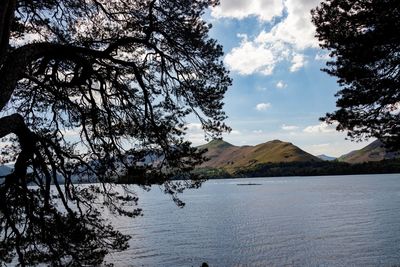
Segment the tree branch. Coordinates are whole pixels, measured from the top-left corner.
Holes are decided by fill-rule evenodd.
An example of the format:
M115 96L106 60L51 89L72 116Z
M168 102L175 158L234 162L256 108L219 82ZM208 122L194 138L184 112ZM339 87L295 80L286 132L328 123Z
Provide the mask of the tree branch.
M20 114L14 114L0 118L0 138L1 138L9 134L14 133L18 137L22 150L14 166L14 172L7 176L6 180L14 179L20 179L26 175L28 162L32 156L34 151L34 145L35 141L33 139L34 135L29 129L26 125L23 118Z
M6 54L9 44L10 31L11 27L14 17L16 2L15 0L4 0L6 1L1 1L0 8L0 66L2 62L6 57Z
M0 71L0 110L3 109L10 99L18 81L22 78L24 71L29 63L41 57L46 56L50 58L53 57L67 57L68 55L81 54L98 57L103 57L107 54L102 51L92 50L92 49L67 45L51 43L32 43L18 48L9 54Z

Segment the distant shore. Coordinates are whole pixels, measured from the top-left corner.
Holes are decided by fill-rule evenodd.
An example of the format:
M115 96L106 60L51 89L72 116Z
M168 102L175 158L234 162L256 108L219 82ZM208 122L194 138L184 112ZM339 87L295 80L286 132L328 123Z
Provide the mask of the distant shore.
M197 168L194 173L199 174L209 179L232 178L266 177L297 176L315 176L338 175L376 174L383 174L400 173L400 159L393 159L374 162L368 162L355 164L351 164L343 162L333 161L311 162L301 162L273 163L252 165L244 168L231 169L215 168Z

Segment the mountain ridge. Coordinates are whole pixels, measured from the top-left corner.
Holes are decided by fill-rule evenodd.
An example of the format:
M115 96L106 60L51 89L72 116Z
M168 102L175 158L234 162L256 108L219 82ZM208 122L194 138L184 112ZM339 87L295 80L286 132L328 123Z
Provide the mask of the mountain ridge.
M321 159L321 160L328 161L333 161L337 159L336 157L329 156L324 154L320 154L320 155L315 156Z
M371 162L384 160L391 159L395 159L400 158L400 152L390 152L385 148L383 143L379 140L375 140L366 146L358 150L354 150L350 152L339 157L337 161L345 162L353 164L358 163Z
M200 168L221 168L231 172L236 169L250 166L258 164L272 163L289 162L316 162L322 160L302 150L291 143L278 140L273 140L253 146L236 146L222 140L221 138L217 140L213 140L207 144L197 147L200 149L208 149L205 155L209 160L200 165Z

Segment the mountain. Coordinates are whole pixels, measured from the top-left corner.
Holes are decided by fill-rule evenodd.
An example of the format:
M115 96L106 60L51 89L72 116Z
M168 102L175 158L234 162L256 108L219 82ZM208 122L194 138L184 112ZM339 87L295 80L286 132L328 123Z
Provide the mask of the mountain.
M386 150L383 144L380 140L376 140L371 143L362 149L353 151L338 158L339 161L350 163L355 164L353 163L358 163L374 161L380 161L386 159L393 159L400 158L400 152L391 152Z
M324 154L323 154L316 156L322 160L327 161L332 161L338 159L335 157L328 156Z
M236 169L247 167L258 164L267 163L294 162L312 162L321 161L320 159L304 151L290 143L277 140L271 141L254 146L235 146L220 139L218 140L214 140L207 144L199 147L201 149L207 148L208 150L205 154L205 156L210 159L199 167L222 168L228 171L232 171Z

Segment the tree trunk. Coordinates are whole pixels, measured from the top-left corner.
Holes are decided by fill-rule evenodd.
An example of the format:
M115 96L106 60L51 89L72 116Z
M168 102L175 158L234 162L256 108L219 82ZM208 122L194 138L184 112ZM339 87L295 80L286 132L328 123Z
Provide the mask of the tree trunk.
M10 31L14 17L15 8L16 4L16 0L0 0L0 66L2 63L4 59L5 61L5 56L8 49L9 43Z

